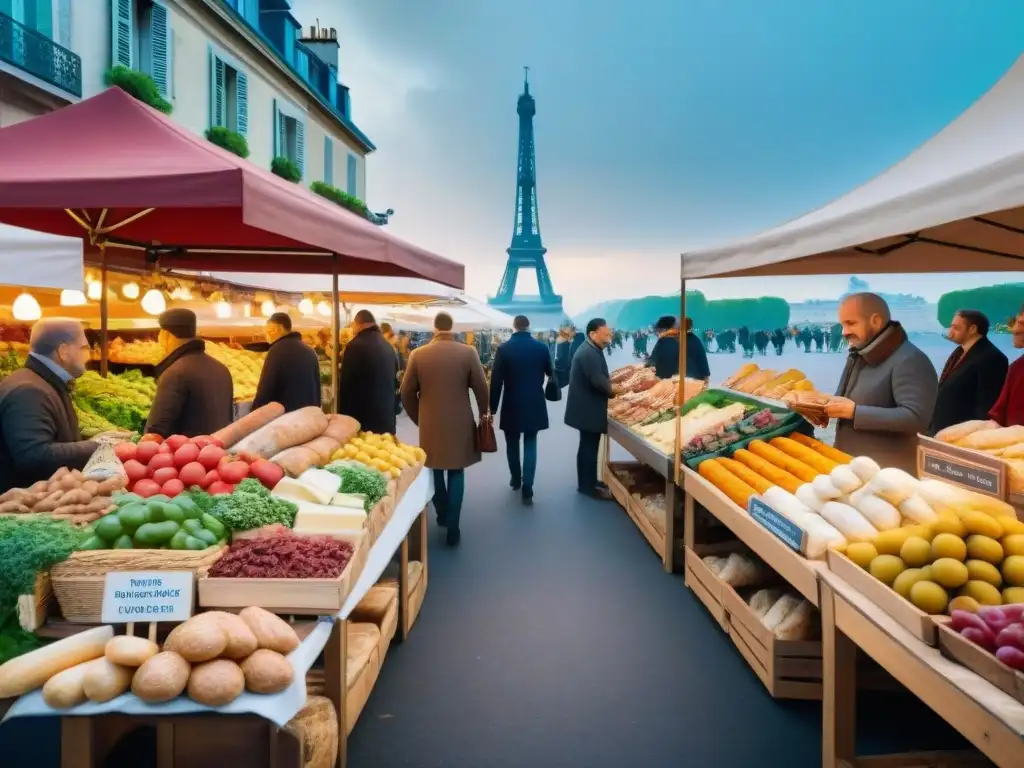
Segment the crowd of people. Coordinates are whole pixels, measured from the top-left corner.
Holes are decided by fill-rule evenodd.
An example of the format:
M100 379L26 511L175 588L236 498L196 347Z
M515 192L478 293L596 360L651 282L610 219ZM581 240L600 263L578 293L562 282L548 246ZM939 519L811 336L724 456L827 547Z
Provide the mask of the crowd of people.
M735 353L739 347L745 357L749 358L755 355L767 355L770 346L776 355L781 356L787 343L792 340L797 349L803 348L806 353L841 352L846 345L841 326L837 323L830 326L809 326L751 330L746 325L739 328L723 330L707 329L702 334L707 345L707 351L711 353Z

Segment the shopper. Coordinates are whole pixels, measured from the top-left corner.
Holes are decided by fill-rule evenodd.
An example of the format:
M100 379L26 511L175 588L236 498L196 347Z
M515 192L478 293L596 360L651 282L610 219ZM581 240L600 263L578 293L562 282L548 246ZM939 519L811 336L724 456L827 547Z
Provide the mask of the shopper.
M562 328L559 334L559 339L555 351L555 365L556 378L560 388L564 389L569 384L569 377L572 355L573 338L574 334L571 328Z
M917 435L926 430L931 421L937 393L937 377L931 362L908 338L900 324L892 320L888 304L879 296L869 292L848 295L840 304L838 315L844 337L850 345L850 352L836 394L826 406L826 415L837 420L835 447L852 455L867 455L883 466L894 466L916 474Z
M654 332L659 336L646 362L646 366L654 369L655 375L660 379L669 379L679 373L680 340L680 333L674 316L661 316L654 325ZM690 376L690 371L688 366L686 375Z
M400 366L397 352L385 338L370 311L363 309L356 313L352 327L354 336L346 346L341 365L338 399L338 411L357 420L365 431L381 434L392 434L396 432L397 411L395 396Z
M612 338L611 330L603 318L595 318L588 322L586 328L587 340L573 356L565 415L565 423L580 432L577 456L577 469L578 491L591 497L605 500L612 499L609 488L598 480L597 465L601 435L607 432L607 414L608 400L619 393L619 389L611 384L608 367L604 352Z
M978 310L962 309L955 314L948 331L948 338L958 345L947 360L939 377L938 393L930 430L931 435L951 425L971 420L985 419L998 398L1007 374L1008 366L1007 357L986 337L990 327L989 319Z
M157 389L148 420L147 431L165 438L177 434L192 437L210 434L228 425L233 419L233 382L228 368L205 352L205 340L197 338L197 318L193 311L176 307L160 314L158 341L163 348L166 357L156 366Z
M475 349L455 340L452 316L442 311L434 320L435 334L433 340L411 352L401 388L402 403L411 420L419 426L419 442L426 454L426 466L433 470L435 490L433 499L438 525L447 528L446 541L449 546L457 546L461 539L460 517L465 487L464 469L480 461L481 456L476 443L476 423L469 394L473 395L480 415L488 413L488 390L485 374Z
M550 353L546 344L531 337L528 317L520 315L513 319L514 332L508 341L499 346L495 354L490 383L490 411L496 414L500 402L501 408L499 426L505 435L507 459L510 473L510 487L516 491L520 490L523 504L532 505L534 495L534 483L537 460L537 432L548 429L549 423L544 391L545 380L553 378L554 374ZM522 459L520 455L520 442L522 442Z
M319 361L315 351L305 344L300 333L293 331L291 319L287 313L280 312L272 314L265 325L265 334L270 346L265 359L252 405L253 410L271 402L281 403L287 412L310 406L321 407L322 391Z
M1003 426L1024 425L1024 355L1016 359L1008 368L1006 379L998 398L995 404L988 414L988 418ZM1013 325L1013 346L1017 349L1024 349L1024 307L1023 305Z
M23 368L11 373L0 385L0 493L15 487L26 487L48 478L62 466L81 470L98 447L96 442L81 440L77 417L69 393L72 382L84 373L90 356L89 346L80 322L69 319L50 318L40 320L33 326L29 341L29 353Z
M570 347L570 370L571 368L571 362L579 348L584 345L587 339L586 335L580 331L575 331Z

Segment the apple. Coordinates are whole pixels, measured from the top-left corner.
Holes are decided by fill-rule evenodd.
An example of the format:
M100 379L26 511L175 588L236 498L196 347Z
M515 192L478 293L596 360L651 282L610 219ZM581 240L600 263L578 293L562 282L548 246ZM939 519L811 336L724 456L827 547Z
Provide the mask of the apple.
M197 462L200 452L200 447L193 443L185 443L175 450L173 456L175 466L181 468L190 463Z
M180 479L174 478L176 479L170 479L161 486L161 493L169 497L173 498L184 491L185 487Z
M194 461L181 468L178 477L186 487L198 486L202 487L208 471L198 461Z
M215 445L207 445L200 450L197 461L205 467L208 471L216 469L219 463L226 454L223 449Z
M152 441L147 442L140 442L137 447L136 456L136 460L146 466L157 454L160 448L159 444Z
M168 452L169 453L159 453L150 460L147 466L151 474L160 469L171 467L174 467L174 458L172 454Z

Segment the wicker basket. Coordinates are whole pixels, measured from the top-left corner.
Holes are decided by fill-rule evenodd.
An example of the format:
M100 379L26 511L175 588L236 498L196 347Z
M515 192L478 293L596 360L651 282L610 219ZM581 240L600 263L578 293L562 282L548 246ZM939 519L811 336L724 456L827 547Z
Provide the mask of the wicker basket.
M408 489L416 479L423 467L421 463L403 471L397 480L397 488L396 499L400 501Z
M101 620L104 586L107 573L113 571L195 571L202 567L211 565L227 550L226 545L201 551L187 550L143 549L135 550L92 550L75 552L66 560L53 566L50 572L53 590L65 620L74 623L97 623Z

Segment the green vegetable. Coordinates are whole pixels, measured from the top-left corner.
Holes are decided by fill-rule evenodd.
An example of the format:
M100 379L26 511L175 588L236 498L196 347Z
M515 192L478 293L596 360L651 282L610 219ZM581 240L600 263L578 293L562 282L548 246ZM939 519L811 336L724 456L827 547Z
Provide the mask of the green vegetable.
M216 514L215 510L218 504L218 500L205 491L197 487L194 487L184 494L180 494L175 500L186 497L192 501L202 512Z
M196 519L186 519L182 524L182 529L190 535L194 535L203 528L201 521Z
M123 533L122 525L117 514L108 514L99 520L93 527L93 533L100 538L106 541L112 542L118 539Z
M119 537L114 543L113 548L116 549L134 549L134 543L130 535L125 534Z
M127 505L131 503L145 503L142 497L134 493L126 492L124 493L114 494L113 501L119 508Z
M209 530L205 529L202 529L194 534L194 537L204 541L209 546L215 545L219 537Z
M152 522L141 525L134 535L134 542L139 546L151 548L158 548L167 545L171 539L180 529L179 524L173 521L163 521L161 522Z
M183 510L185 518L199 518L203 512L188 494L181 494L173 499L171 503L179 507Z
M291 529L298 509L295 504L273 496L258 480L247 478L237 485L232 493L218 498L216 509L211 513L229 529L237 531L249 530L273 524L283 524Z
M226 528L222 523L210 514L203 514L201 520L203 527L214 534L218 539L224 537L226 534Z
M163 508L163 515L165 520L176 522L180 524L186 517L185 510L174 504L165 504Z
M106 431L112 429L126 430L130 432L142 432L155 394L155 381L142 376L136 371L118 375L112 375L105 378L94 372L89 371L77 379L73 393L73 402L80 415L80 426L84 416L91 430ZM105 425L104 429L98 428Z
M189 536L185 530L179 530L171 539L169 543L169 548L175 550L182 550L187 549L187 540Z
M88 538L79 548L79 550L100 550L110 548L110 543L97 536L93 535Z
M324 468L340 477L342 482L339 492L346 494L359 494L366 497L364 507L367 512L374 507L387 493L387 479L381 472L356 462L335 462L328 465Z
M203 550L207 548L206 542L193 536L190 535L186 537L186 548L189 550Z
M116 513L118 519L123 529L127 532L134 533L137 528L146 523L150 522L150 512L146 505L136 503L132 503L120 508Z

